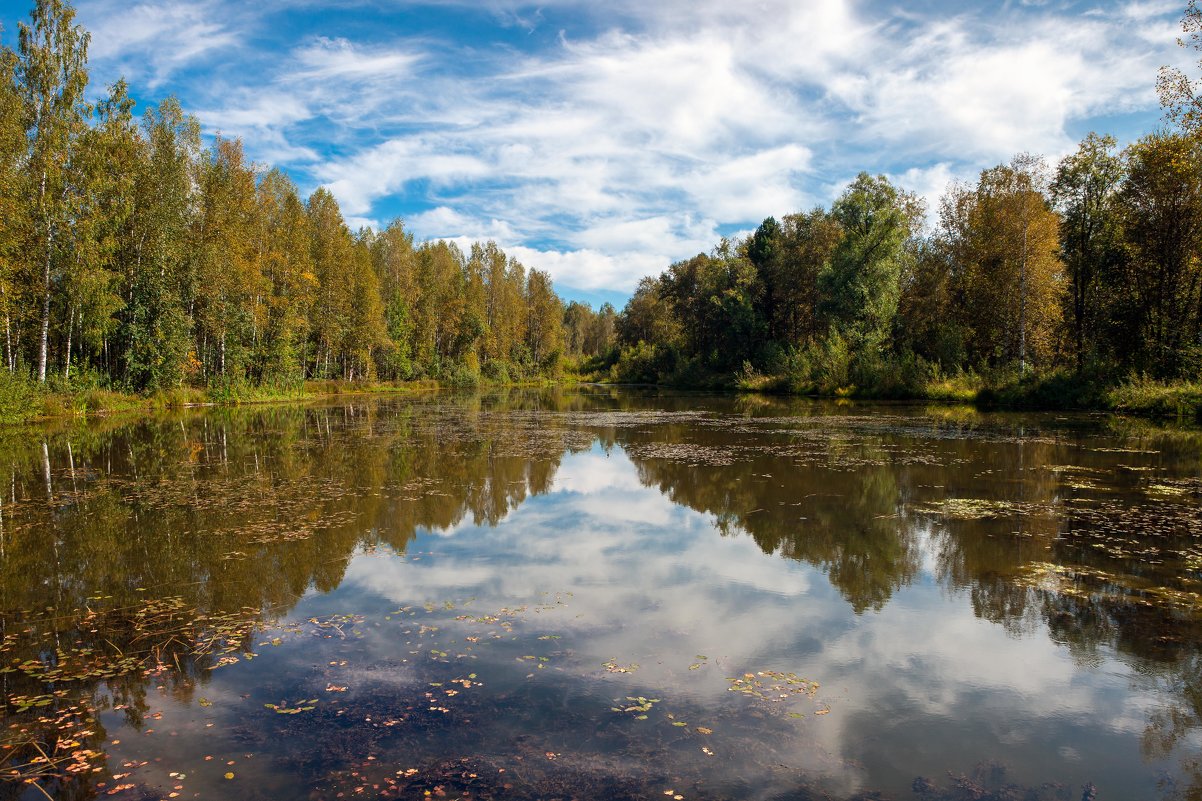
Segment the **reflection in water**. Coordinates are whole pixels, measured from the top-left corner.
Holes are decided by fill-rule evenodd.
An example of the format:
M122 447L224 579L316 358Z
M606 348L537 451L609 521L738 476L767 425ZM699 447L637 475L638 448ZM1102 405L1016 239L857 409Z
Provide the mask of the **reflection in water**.
M58 797L162 797L171 792L238 793L245 797L337 797L339 793L595 797L845 797L878 791L913 798L1008 797L1079 797L1091 781L1112 797L1202 798L1201 530L1198 437L1184 431L1112 430L1105 421L856 407L600 391L523 392L181 414L127 426L116 419L75 427L6 433L0 451L0 676L5 696L3 797Z

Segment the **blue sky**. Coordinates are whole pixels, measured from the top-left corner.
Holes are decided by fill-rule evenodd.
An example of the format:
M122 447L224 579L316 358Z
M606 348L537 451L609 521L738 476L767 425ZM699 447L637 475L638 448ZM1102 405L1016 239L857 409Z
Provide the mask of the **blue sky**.
M91 63L96 90L124 74L143 107L174 93L207 130L243 138L252 159L286 168L306 193L323 184L335 192L350 223L381 225L398 216L420 238L494 239L529 266L548 270L565 296L622 301L641 277L713 246L719 237L751 230L761 219L829 203L859 170L884 173L934 204L949 180L967 179L1023 150L1056 159L1091 129L1113 133L1124 143L1161 124L1153 86L1159 65L1193 63L1175 43L1184 2L954 2L872 3L865 0L541 0L341 0L76 0L80 21L92 32ZM3 42L15 47L15 21L28 15L28 0L0 0Z

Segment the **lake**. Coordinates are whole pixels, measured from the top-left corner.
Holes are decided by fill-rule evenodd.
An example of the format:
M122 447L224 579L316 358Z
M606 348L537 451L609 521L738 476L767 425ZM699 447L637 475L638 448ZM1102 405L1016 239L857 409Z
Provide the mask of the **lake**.
M345 397L307 405L176 412L144 420L113 418L0 431L0 674L4 697L0 798L485 799L1202 799L1202 434L1105 416L987 414L968 409L585 388L393 397Z

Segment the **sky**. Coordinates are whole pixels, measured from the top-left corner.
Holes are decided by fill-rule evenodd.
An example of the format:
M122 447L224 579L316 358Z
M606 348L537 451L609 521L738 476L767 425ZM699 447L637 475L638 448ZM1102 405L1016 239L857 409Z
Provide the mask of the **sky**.
M1168 63L1198 73L1196 57L1176 44L1184 1L952 0L888 3L859 0L414 0L76 0L79 21L92 32L90 55L94 94L123 75L142 109L175 94L210 136L240 137L255 162L285 168L306 195L321 185L334 192L350 225L382 227L398 217L421 239L494 240L529 267L547 270L565 298L621 304L641 278L753 229L764 219L829 204L859 171L880 173L934 205L950 180L967 180L1020 152L1041 153L1054 163L1092 129L1129 142L1163 123L1154 88L1157 69ZM33 0L0 0L0 42L16 47L16 20L27 18Z

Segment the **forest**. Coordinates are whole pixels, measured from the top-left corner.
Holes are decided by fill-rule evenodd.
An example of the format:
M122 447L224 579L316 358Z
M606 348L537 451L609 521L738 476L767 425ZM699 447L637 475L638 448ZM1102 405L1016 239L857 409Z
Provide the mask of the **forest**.
M88 101L88 35L67 0L37 0L12 49L0 49L0 303L4 393L27 403L30 387L66 391L92 387L144 395L187 387L235 395L245 387L290 388L309 380L500 382L578 375L600 380L820 394L988 400L1050 406L1115 406L1104 393L1119 385L1157 386L1202 408L1202 130L1195 82L1177 70L1163 69L1157 85L1169 124L1122 149L1114 137L1092 133L1056 165L1028 153L981 172L976 184L952 183L934 210L884 176L861 173L831 205L765 220L757 229L642 280L623 311L562 303L547 273L523 266L490 241L464 250L447 241L418 243L399 219L381 230L349 228L332 193L320 187L305 200L285 172L250 162L239 139L202 137L201 124L170 97L137 116L125 81L117 81L97 103ZM1197 47L1202 18L1192 2L1183 17L1188 46Z
M75 10L63 0L38 0L27 23L19 25L17 50L0 50L0 334L6 378L56 387L100 386L143 393L179 387L291 386L306 379L381 380L433 379L466 384L484 377L504 381L558 374L562 358L612 332L613 309L598 314L577 304L565 309L545 272L527 268L492 243L473 245L468 253L444 241L417 244L399 220L382 229L350 230L333 195L321 187L304 200L286 173L249 162L240 141L219 136L203 147L200 123L169 98L137 117L125 83L118 80L98 103L87 102L89 34L75 23Z
M821 392L857 387L877 395L910 396L941 379L1046 381L1049 376L1067 376L1083 387L1101 376L1197 381L1202 371L1202 146L1194 133L1157 131L1120 151L1113 137L1091 134L1053 168L1028 153L982 172L975 185L952 184L941 198L934 224L928 224L921 201L881 176L861 174L830 207L765 220L751 236L670 266L661 276L644 279L617 323L621 351L613 370L631 380L700 382L717 375L736 376L743 385Z
M1156 82L1167 124L1121 149L1113 136L1091 133L1057 164L1027 153L981 172L975 183L950 184L934 210L884 176L861 173L831 205L766 220L749 237L720 243L710 252L671 265L662 275L643 279L617 323L619 350L610 356L610 371L620 380L767 389L799 393L986 400L1051 407L1180 404L1202 411L1202 106L1198 84L1176 68L1164 68ZM1192 1L1183 16L1184 46L1202 50L1202 14Z

